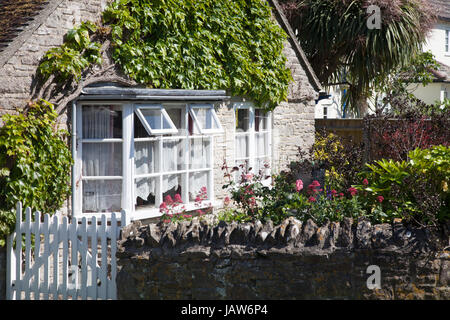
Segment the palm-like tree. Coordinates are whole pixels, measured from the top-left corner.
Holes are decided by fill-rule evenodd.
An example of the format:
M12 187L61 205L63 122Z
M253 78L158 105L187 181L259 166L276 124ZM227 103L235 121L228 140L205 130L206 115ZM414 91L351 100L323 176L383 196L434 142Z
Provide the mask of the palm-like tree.
M431 7L427 0L280 0L281 4L291 25L298 30L298 38L309 60L319 79L325 87L337 84L348 84L349 88L345 101L352 110L357 113L363 113L375 81L384 81L395 68L406 65L414 55L421 51L423 42L431 28L435 18ZM368 19L374 19L373 12L368 9L372 4L380 8L381 28L368 28Z

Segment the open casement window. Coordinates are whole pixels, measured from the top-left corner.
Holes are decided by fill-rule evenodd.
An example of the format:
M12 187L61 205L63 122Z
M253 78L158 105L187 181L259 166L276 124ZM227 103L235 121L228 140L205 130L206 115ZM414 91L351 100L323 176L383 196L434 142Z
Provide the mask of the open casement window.
M141 105L137 106L135 111L149 135L157 135L177 133L178 131L168 114L166 110L160 105Z
M194 132L192 133L199 134L212 134L224 132L223 131L222 127L217 117L217 115L212 104L189 104L189 112L192 119L194 123Z
M271 113L254 107L252 103L235 103L235 164L239 169L235 174L235 180L239 181L243 171L248 170L253 174L265 176L269 176L271 171ZM270 179L263 179L263 181L270 183Z

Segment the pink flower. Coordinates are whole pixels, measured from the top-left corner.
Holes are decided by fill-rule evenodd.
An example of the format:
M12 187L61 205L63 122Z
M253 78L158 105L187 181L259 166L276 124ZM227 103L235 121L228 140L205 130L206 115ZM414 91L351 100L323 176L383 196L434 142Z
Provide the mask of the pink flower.
M226 198L225 196L224 203L225 206L229 205L230 201L230 199L228 196Z
M340 198L341 197L344 197L344 193L340 192L342 193L339 193Z
M315 187L320 187L320 183L316 180L315 180L310 184Z
M182 200L180 194L176 194L174 197L175 202L182 203Z
M384 198L383 196L378 196L377 199L379 203L383 202Z
M199 209L195 211L197 212L196 213L200 216L204 214L205 213L201 210Z
M249 181L253 178L253 174L250 173L245 175L245 180Z
M364 179L363 182L363 184L367 186L369 183L367 179Z
M166 201L168 205L169 203L169 205L173 203L173 200L171 196L169 195L167 195L164 199L165 203Z
M337 191L334 189L332 189L331 192L332 195L335 196L337 195Z
M190 218L193 216L191 215L183 215L184 218Z
M203 187L202 186L200 190L202 193L206 193L207 192L207 188L204 186Z
M311 196L308 198L309 203L310 202L316 202L316 198Z
M357 189L353 187L350 187L347 191L353 196L355 196L357 192Z
M299 192L303 189L303 181L301 179L297 179L299 180L296 180L296 191Z

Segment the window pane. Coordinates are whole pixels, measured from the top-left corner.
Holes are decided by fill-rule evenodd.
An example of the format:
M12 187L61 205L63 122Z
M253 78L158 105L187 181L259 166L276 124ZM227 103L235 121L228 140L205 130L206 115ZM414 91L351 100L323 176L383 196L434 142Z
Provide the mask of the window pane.
M95 105L97 106L82 106L82 117L83 139L94 139L117 138L122 138L122 115L121 106Z
M244 132L249 131L250 125L249 126L250 120L250 118L249 109L236 109L236 131L239 132Z
M163 201L169 194L173 200L176 194L182 195L182 175L180 174L176 174L174 175L167 175L163 176L163 186L162 184Z
M122 176L122 143L82 143L82 172L83 176Z
M158 143L157 141L142 141L144 142L138 141L140 142L135 142L135 172L137 175L144 174L152 173L156 172L158 167L157 162L158 157L157 156L156 150Z
M155 207L156 191L156 178L140 178L135 180L135 188L136 204L136 208L146 208Z
M116 212L121 210L122 180L97 180L95 181L83 181L83 206L82 211L91 213L98 212Z
M255 167L252 171L256 174L264 176L270 175L270 162L268 158L259 158L261 159L256 159L255 163Z
M158 129L162 129L163 127L161 111L160 109L140 109L141 112L145 119L149 124L151 128L156 130Z
M143 138L150 137L150 136L147 131L142 124L141 120L140 120L136 114L134 114L134 138Z
M220 127L213 116L213 109L211 108L193 108L193 110L198 121L201 129L217 129Z
M190 169L196 169L207 168L211 167L210 159L210 155L211 151L210 149L211 143L210 138L196 138L190 140Z
M238 167L238 170L234 171L234 179L236 183L240 183L242 179L242 175L243 173L247 173L247 168L249 167L249 163L248 160L238 160L235 162L235 166Z
M185 170L184 151L185 139L178 139L176 140L165 140L163 143L162 167L164 172L172 171Z
M196 172L198 173L193 173L189 174L189 201L191 202L195 202L199 200L207 200L208 198L207 194L209 186L209 182L208 184L210 172Z
M269 133L256 133L255 136L255 144L256 148L255 149L255 153L256 157L258 157L265 156L269 154L268 149L268 143Z
M237 159L241 158L245 158L249 157L249 135L245 134L246 135L237 135L235 138L235 156Z
M166 110L170 118L178 130L183 129L182 126L182 114L184 114L183 110L180 108L175 108L171 107L173 108L166 108Z
M268 130L268 113L266 113L262 110L258 109L255 109L255 130L256 132Z

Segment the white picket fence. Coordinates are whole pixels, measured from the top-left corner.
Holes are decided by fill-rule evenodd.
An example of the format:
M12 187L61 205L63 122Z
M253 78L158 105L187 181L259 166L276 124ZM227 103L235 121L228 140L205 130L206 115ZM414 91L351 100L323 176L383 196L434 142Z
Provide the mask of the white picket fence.
M119 220L114 213L108 216L103 215L98 219L94 216L89 218L85 217L79 219L72 217L70 223L67 216L62 217L58 215L51 217L47 214L43 215L39 212L35 212L33 222L31 209L26 207L25 218L22 222L22 206L19 202L17 206L15 232L7 238L7 299L14 300L30 299L34 300L63 299L81 300L92 299L116 299L116 243L121 227L127 223L125 210L121 212Z

